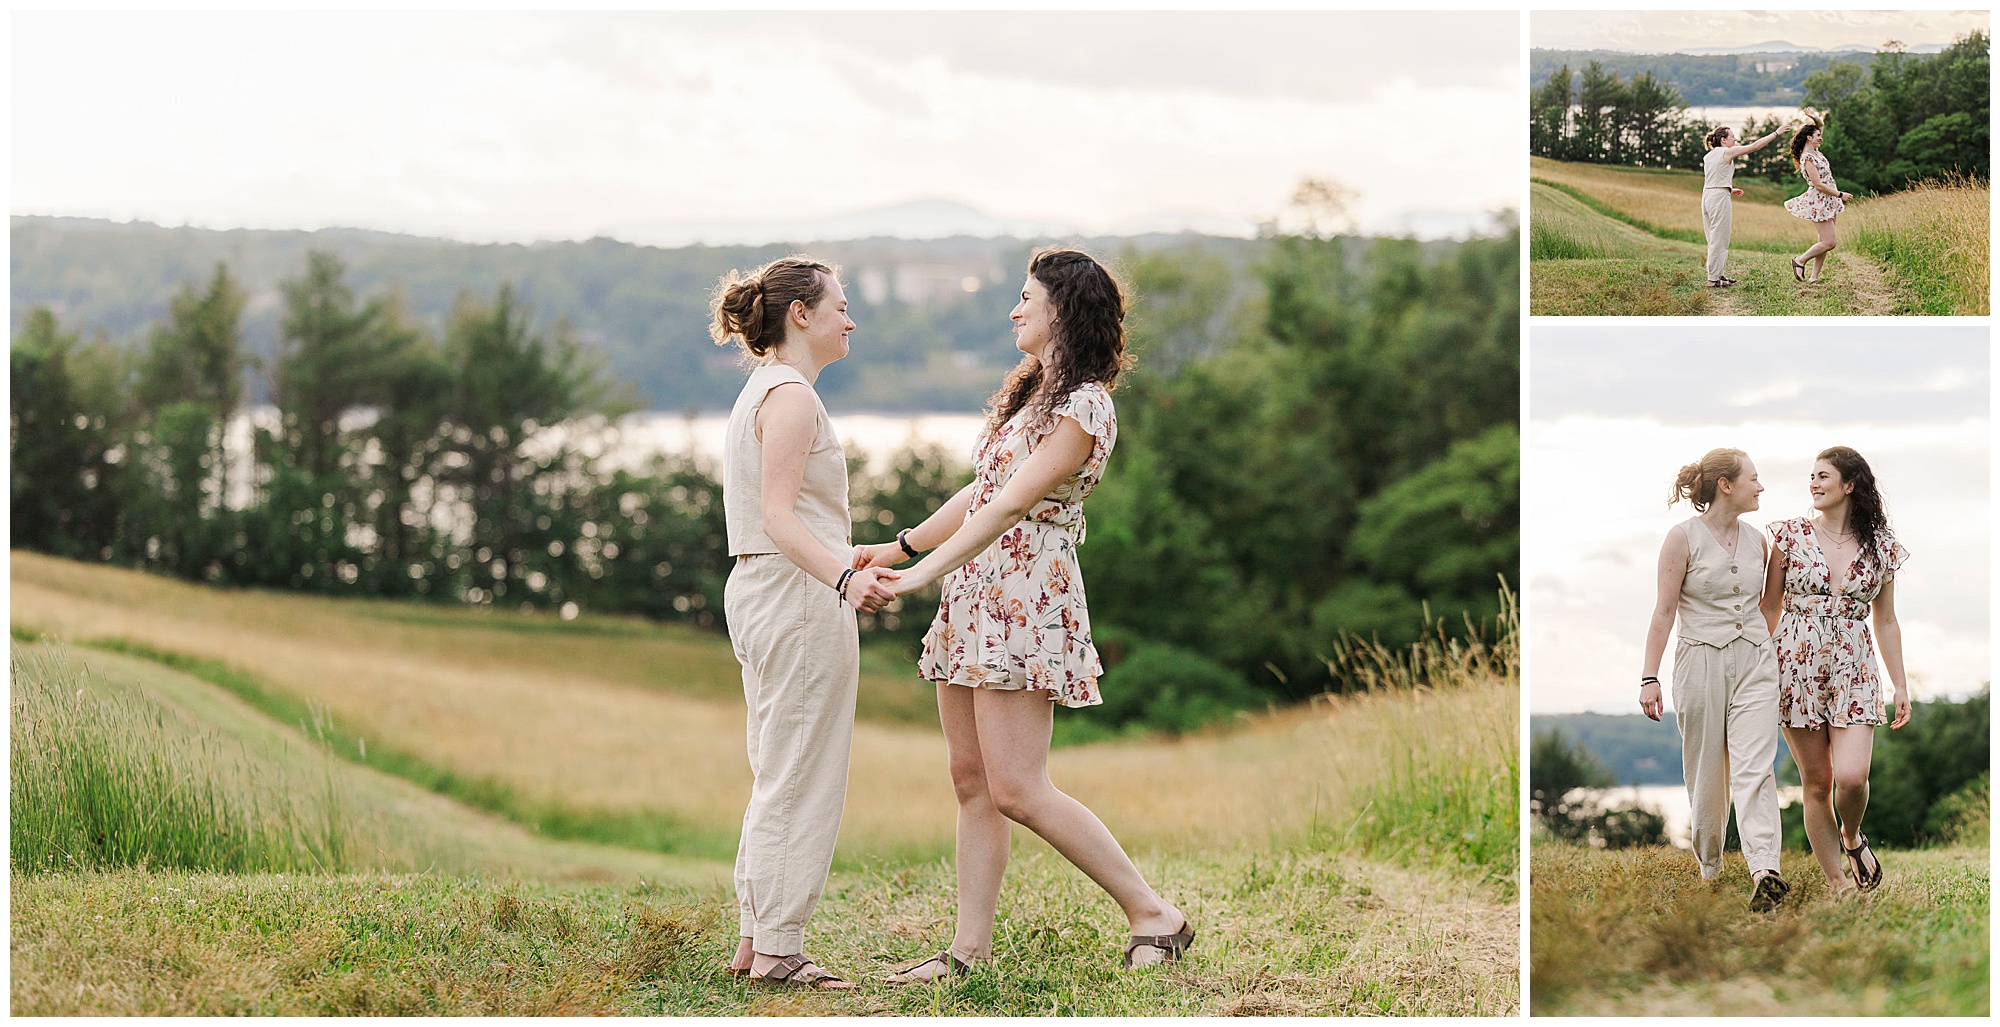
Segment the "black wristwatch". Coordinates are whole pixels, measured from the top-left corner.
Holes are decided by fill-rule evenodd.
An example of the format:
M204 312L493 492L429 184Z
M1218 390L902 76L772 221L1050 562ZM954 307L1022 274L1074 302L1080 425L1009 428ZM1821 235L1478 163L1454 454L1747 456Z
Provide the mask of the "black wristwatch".
M905 528L898 532L896 536L896 541L909 558L914 558L920 556L920 553L909 544L906 537L911 529Z

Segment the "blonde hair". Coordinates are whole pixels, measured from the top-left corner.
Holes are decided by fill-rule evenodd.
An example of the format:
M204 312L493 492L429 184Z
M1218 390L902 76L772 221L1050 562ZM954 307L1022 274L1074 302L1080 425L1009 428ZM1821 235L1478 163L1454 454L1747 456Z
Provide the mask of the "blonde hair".
M810 309L823 297L827 282L836 276L836 270L828 264L806 256L797 254L773 260L745 276L733 269L726 274L712 293L710 334L716 345L727 345L736 340L751 357L761 358L784 341L784 318L792 302L801 301Z
M1683 500L1688 500L1697 512L1703 512L1714 502L1719 481L1726 479L1732 480L1741 472L1741 462L1747 455L1743 450L1732 448L1717 448L1709 451L1700 460L1683 466L1677 474L1669 502L1669 507Z

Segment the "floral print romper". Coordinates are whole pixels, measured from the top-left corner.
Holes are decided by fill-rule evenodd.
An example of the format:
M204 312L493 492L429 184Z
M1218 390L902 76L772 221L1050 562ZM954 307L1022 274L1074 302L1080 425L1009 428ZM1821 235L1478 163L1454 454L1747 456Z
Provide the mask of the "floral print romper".
M1786 200L1784 206L1788 211L1798 217L1815 222L1824 222L1834 218L1844 210L1844 201L1836 196L1830 196L1813 187L1809 175L1806 190L1802 195ZM1831 173L1829 162L1818 150L1802 154L1801 161L1816 168L1820 177L1829 188L1838 188Z
M1808 518L1792 518L1769 525L1777 557L1785 560L1783 609L1775 638L1779 675L1779 707L1781 723L1796 728L1866 726L1886 723L1883 690L1868 622L1872 603L1910 553L1885 530L1879 531L1873 553L1859 555L1847 569L1838 594L1832 588L1832 571Z
M1103 387L1093 383L1081 386L1044 418L1034 419L1027 408L982 438L974 454L975 488L967 518L993 500L1015 471L1064 417L1073 417L1094 439L1091 453L1078 472L1033 506L1025 518L997 539L987 550L946 577L936 618L925 637L918 668L926 680L973 687L1046 690L1052 700L1070 708L1098 705L1102 665L1092 639L1076 548L1085 540L1085 519L1080 505L1101 479L1117 433L1113 402Z

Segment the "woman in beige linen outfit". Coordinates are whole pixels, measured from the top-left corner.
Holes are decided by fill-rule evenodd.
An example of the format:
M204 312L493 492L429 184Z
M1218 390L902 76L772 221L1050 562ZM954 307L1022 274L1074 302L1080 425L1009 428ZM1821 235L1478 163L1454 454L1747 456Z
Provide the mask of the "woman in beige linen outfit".
M1707 150L1703 160L1704 185L1701 204L1704 228L1707 242L1706 273L1709 286L1719 288L1736 284L1736 280L1725 275L1733 211L1732 197L1742 195L1742 190L1732 186L1736 158L1758 150L1772 142L1784 129L1777 129L1752 143L1737 146L1733 130L1727 127L1719 127L1710 132L1705 139Z
M1764 593L1765 608L1777 616L1775 643L1780 685L1779 712L1786 740L1801 774L1805 833L1836 897L1876 887L1884 874L1860 827L1868 803L1874 727L1888 721L1875 651L1878 640L1897 711L1891 730L1907 724L1911 711L1895 604L1895 575L1909 554L1889 530L1886 512L1872 469L1856 450L1839 445L1819 453L1808 482L1816 517L1789 518L1770 525L1775 552ZM1849 882L1841 864L1843 854L1851 864L1855 881Z
M995 396L975 456L975 480L896 542L860 548L856 566L883 567L932 549L893 586L899 595L944 579L939 611L925 641L919 670L935 684L958 808L957 839L958 902L955 935L946 949L889 978L899 985L963 973L991 957L994 923L1013 822L1029 827L1098 884L1121 906L1130 929L1125 965L1145 965L1178 958L1195 937L1185 916L1150 887L1109 831L1090 810L1056 788L1046 773L1054 707L1096 705L1101 664L1093 644L1075 549L1085 537L1082 503L1101 476L1117 433L1109 392L1124 363L1123 298L1112 276L1087 253L1046 249L1032 256L1019 303L1010 315L1023 359Z
M1693 847L1704 881L1722 873L1724 844L1732 793L1744 857L1753 875L1752 910L1774 910L1790 888L1779 873L1780 828L1774 769L1779 733L1776 665L1770 640L1770 624L1760 606L1767 556L1764 536L1739 518L1757 509L1762 488L1751 460L1739 449L1715 449L1680 470L1669 505L1687 499L1698 514L1668 531L1658 562L1656 606L1648 631L1640 693L1641 712L1659 721L1663 705L1657 672L1677 617L1680 631L1674 666L1674 706L1683 740L1683 766L1692 812Z
M711 333L719 345L738 341L755 364L729 419L724 450L724 502L729 551L736 559L725 589L725 615L733 648L743 670L752 792L744 817L735 871L741 940L730 969L760 982L832 989L853 986L818 967L804 954L803 930L824 888L844 804L859 668L855 609L877 610L893 597L884 583L897 577L893 570L848 570L852 554L844 451L812 386L823 368L847 353L850 330L845 293L829 265L797 256L776 260L743 279L732 271L714 295Z

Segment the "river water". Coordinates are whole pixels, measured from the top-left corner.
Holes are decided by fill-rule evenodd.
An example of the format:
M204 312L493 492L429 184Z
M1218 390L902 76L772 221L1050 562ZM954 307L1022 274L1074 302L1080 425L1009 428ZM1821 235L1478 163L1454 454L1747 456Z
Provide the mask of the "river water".
M620 468L638 471L654 454L691 454L710 462L713 473L718 473L728 419L726 415L683 415L648 411L627 415L607 431L600 426L560 425L541 430L527 449L552 448L567 442L578 443L587 452L604 455L607 471ZM897 454L913 445L940 447L949 459L963 467L970 467L973 448L985 420L978 414L885 415L864 413L832 416L835 431L848 455L862 457L871 472L888 466ZM252 426L273 429L279 421L276 407L264 406L251 409L232 418L226 444L230 465L229 506L240 509L252 502ZM343 418L343 427L352 431L373 422L373 412L353 411Z
M1613 809L1639 806L1663 815L1669 840L1678 848L1691 848L1691 809L1685 784L1631 786L1606 789L1580 789L1570 793L1570 797L1581 796L1590 798L1604 808ZM1793 786L1778 788L1780 807L1789 807L1802 799L1802 789Z

